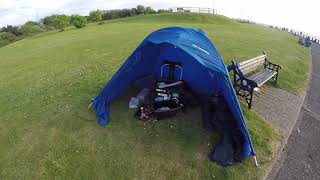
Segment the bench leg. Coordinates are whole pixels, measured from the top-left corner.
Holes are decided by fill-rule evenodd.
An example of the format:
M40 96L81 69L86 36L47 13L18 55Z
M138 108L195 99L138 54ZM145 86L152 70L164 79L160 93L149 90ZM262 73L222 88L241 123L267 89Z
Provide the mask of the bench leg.
M252 105L253 98L254 88L253 87L249 87L247 90L248 94L244 97L248 105L248 108L251 109Z
M276 70L277 73L276 74L273 78L276 84L278 80L279 71L279 67L277 67Z
M245 101L247 104L249 109L251 109L252 105L253 95L254 89L252 85L245 85L245 87L242 83L241 85L241 79L238 79L234 85L235 90L237 95L241 96Z
M253 89L250 93L250 96L248 104L248 108L251 109L252 105L253 95Z
M278 72L272 79L274 80L275 84L277 84L278 78Z
M240 93L240 92L236 94L242 97L245 101L247 104L249 109L251 109L252 105L253 97L253 90L245 91L247 90L242 90L240 91L244 91Z

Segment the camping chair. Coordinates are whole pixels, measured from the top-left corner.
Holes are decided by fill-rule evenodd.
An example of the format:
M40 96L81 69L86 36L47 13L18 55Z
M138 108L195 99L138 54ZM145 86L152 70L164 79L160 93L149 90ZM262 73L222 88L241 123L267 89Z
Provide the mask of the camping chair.
M158 83L158 88L163 89L177 87L183 85L182 77L183 73L183 70L180 62L174 62L164 61L164 63L161 67L160 83Z
M155 110L154 111L154 117L157 119L162 119L166 117L168 117L175 116L177 112L181 110L182 106L181 101L180 103L181 98L179 94L178 96L179 97L172 97L172 93L178 94L180 93L182 88L184 84L182 80L182 75L183 71L182 67L180 63L165 61L161 67L161 69L160 78L158 82L155 90L158 97L156 98L159 100L155 100L154 105ZM161 95L165 95L166 98L162 98Z
M180 81L182 80L183 70L180 63L165 61L161 68L161 80L164 81L171 82ZM164 73L168 72L166 77L165 77ZM179 77L176 77L177 76Z

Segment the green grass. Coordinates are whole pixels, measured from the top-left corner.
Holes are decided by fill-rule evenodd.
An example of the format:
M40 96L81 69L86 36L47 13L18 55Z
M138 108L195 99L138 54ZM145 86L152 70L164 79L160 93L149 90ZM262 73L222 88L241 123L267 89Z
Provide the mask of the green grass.
M279 138L272 128L253 112L243 108L261 167L255 168L252 158L248 158L244 163L224 168L208 161L207 156L217 139L217 135L207 132L201 128L200 110L196 109L185 114L180 114L175 118L159 122L143 123L134 119L132 111L128 110L128 99L135 93L130 91L111 106L111 123L104 128L97 125L94 111L87 109L90 99L96 95L117 70L126 58L149 33L161 27L181 25L203 29L216 45L227 63L234 59L244 59L260 54L264 49L273 62L283 65L278 86L291 92L297 94L303 89L309 65L308 51L297 44L297 39L289 34L265 27L239 23L221 16L186 14L164 14L160 15L142 16L110 21L101 26L92 24L83 29L70 29L64 32L50 32L31 37L0 48L0 172L0 179L227 179L256 179L263 175L273 156L272 144Z

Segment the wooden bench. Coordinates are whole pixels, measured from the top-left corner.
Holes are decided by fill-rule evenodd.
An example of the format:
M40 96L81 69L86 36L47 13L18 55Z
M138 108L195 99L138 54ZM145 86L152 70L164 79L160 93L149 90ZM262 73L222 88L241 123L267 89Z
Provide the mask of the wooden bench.
M232 63L228 68L229 71L233 70L233 84L236 94L242 97L247 102L249 109L251 109L253 96L253 91L259 91L259 88L264 84L270 79L273 79L275 83L277 82L279 71L282 67L279 65L270 62L267 58L265 52L263 52L263 55L258 56L245 61L238 63L232 60ZM263 67L262 71L257 69L262 66Z

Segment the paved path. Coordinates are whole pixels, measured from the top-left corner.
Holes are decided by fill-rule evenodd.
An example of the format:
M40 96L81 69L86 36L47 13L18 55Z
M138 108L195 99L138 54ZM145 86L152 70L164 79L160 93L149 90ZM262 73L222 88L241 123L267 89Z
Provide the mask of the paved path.
M282 162L279 170L275 175L274 179L278 180L295 179L300 180L304 179L309 180L320 180L320 44L312 44L312 59L313 63L311 73L309 89L303 106L300 112L299 118L295 128L289 139L287 146L285 148L282 158Z
M281 139L273 144L274 156L276 159L266 170L266 177L263 177L263 179L273 179L281 163L280 159L283 149L287 143L290 135L296 123L299 116L299 113L303 104L305 93L303 93L299 96L292 94L287 91L267 85L268 86L264 86L260 89L260 93L255 93L254 96L252 109L264 118L268 122L278 131L281 136ZM281 71L280 73L280 80L281 78ZM257 157L259 161L259 154Z
M304 93L299 96L292 94L287 91L277 88L269 86L264 86L260 89L260 93L255 93L254 96L252 109L259 114L275 128L278 130L285 141L287 141L298 118L301 107L303 104L304 97ZM279 77L281 79L281 71Z

